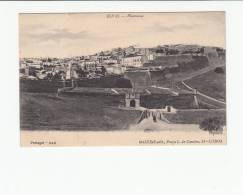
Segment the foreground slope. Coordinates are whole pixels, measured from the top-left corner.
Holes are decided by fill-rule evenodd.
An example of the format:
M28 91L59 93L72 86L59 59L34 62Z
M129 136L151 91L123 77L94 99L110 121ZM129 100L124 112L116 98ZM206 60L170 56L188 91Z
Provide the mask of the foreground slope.
M21 107L21 114L20 118L22 130L116 130L127 129L131 123L135 123L142 112L134 110L130 111L108 106L112 100L103 99L98 97L85 96L77 97L58 97L54 94L32 93L21 93L20 103ZM114 105L120 102L113 102Z

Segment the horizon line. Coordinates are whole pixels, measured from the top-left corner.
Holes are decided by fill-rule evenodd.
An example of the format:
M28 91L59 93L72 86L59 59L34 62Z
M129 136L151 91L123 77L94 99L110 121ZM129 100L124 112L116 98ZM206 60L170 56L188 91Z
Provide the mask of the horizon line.
M120 48L125 49L123 48L127 48L131 46L136 47L135 45L140 45L138 44L132 44L134 45L130 45L125 47L119 47L119 46L111 48L107 50L101 50L97 52L91 54L81 55L65 56L60 57L59 55L59 57L49 56L44 56L28 57L19 57L20 59L23 58L60 58L58 59L63 58L70 58L82 56L88 56L93 55L100 52L105 51L111 51L113 49ZM177 44L159 44L155 46L147 47L137 47L140 48L156 48L154 47L169 45L169 46L174 45L195 45L205 47L215 47L222 48L226 50L226 48L221 46L205 45L203 45L195 43L185 44L187 43L179 43Z

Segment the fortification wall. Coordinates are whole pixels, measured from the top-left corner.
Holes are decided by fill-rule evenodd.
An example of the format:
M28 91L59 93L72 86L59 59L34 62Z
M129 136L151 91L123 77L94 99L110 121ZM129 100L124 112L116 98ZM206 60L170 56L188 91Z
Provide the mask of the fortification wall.
M121 106L125 106L125 94L114 95L102 93L73 93L69 91L70 92L63 92L59 95L63 97L69 97L76 98L83 97L88 98L90 97L100 99L104 102L105 106L114 106L116 107Z
M130 80L132 84L133 88L140 87L144 87L148 86L152 84L149 72L141 71L136 71L138 72L132 71L134 72L125 72L124 77L125 78Z
M141 96L140 105L143 107L154 109L158 109L165 108L165 106L172 106L177 109L189 109L196 108L193 95L191 94L182 94L178 96L164 95L153 95Z
M132 86L131 82L127 79L122 77L123 76L108 76L104 77L91 79L87 79L79 80L75 81L76 85L79 87L88 87L105 88L131 88Z
M22 80L21 78L20 83L20 90L21 92L44 93L56 93L58 88L60 88L64 87L64 82L60 81L56 81L40 80ZM67 81L65 84L66 87L71 87L71 82Z

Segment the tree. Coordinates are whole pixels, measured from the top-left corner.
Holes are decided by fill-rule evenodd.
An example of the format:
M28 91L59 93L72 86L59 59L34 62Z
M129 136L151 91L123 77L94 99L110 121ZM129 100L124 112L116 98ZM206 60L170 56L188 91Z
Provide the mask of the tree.
M102 75L105 75L106 71L107 72L104 66L101 66L101 71Z
M61 80L62 76L60 73L57 73L52 76L52 80L55 81Z
M175 55L179 53L180 52L176 49L169 49L166 53L166 55Z
M200 128L204 130L211 131L217 131L222 130L223 124L224 126L224 120L223 122L222 118L218 117L210 117L212 118L207 118L203 120L200 124Z
M53 76L52 73L47 73L47 77L46 75L45 79L50 80L52 80Z
M86 77L87 76L87 72L80 68L77 70L76 71L78 75L78 76L82 78L82 77Z
M36 77L36 68L32 67L29 67L29 75L32 76Z
M205 51L205 47L201 47L200 51L203 55Z
M216 73L224 74L225 73L223 68L221 67L216 67L214 70L215 74Z

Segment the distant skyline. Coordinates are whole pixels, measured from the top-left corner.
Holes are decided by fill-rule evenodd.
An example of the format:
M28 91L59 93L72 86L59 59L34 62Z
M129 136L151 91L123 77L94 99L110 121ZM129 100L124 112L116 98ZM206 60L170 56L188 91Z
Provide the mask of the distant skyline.
M215 46L225 48L225 12L175 12L173 13L81 13L49 14L19 14L19 29L20 57L67 57L83 55L88 55L118 47L126 47L130 45L137 45L141 47L150 47L167 44L195 44L207 46Z

